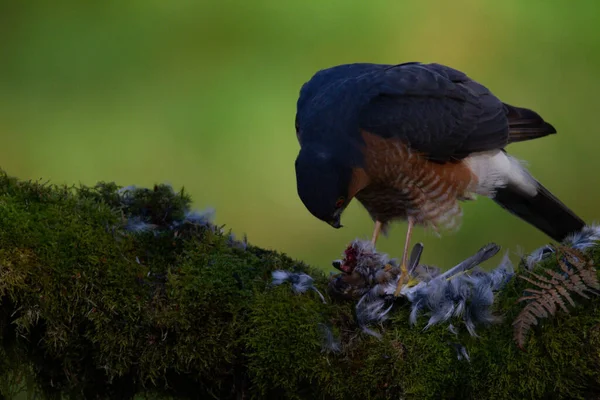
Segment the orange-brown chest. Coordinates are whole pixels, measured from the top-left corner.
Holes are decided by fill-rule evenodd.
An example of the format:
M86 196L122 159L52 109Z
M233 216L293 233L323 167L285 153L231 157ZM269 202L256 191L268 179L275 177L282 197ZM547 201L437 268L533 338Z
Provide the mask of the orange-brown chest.
M386 139L363 131L365 143L364 155L365 163L364 174L368 179L368 184L355 197L362 203L374 219L386 222L397 219L404 219L409 216L413 217L416 223L440 227L451 228L459 222L461 212L457 200L469 197L470 189L476 180L472 172L464 162L435 163L412 151L398 139Z

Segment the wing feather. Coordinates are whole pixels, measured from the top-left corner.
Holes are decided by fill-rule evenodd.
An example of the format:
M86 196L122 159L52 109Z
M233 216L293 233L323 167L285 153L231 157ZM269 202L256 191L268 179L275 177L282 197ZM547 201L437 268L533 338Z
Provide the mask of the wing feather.
M474 152L503 148L508 142L508 121L504 104L485 87L471 79L461 72L439 64L406 64L391 67L383 71L377 93L361 109L359 115L360 128L386 138L397 137L432 161L443 162L462 159Z

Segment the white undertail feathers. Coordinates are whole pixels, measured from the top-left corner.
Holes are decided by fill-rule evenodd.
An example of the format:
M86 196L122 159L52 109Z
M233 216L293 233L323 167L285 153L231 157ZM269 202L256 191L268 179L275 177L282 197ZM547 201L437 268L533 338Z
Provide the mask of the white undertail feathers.
M509 186L522 192L532 197L537 194L537 182L527 170L521 161L499 150L475 153L464 159L468 166L477 178L477 183L472 191L477 194L489 197L493 197L497 189Z

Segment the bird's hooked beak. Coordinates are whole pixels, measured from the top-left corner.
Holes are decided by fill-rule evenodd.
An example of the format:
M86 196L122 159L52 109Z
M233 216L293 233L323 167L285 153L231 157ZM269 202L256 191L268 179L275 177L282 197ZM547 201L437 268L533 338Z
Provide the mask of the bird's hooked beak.
M336 213L336 214L333 219L328 222L328 224L337 229L343 227L340 222L341 213Z
M334 220L329 222L330 225L335 228L338 229L342 227L344 227L342 226L338 218L338 220Z

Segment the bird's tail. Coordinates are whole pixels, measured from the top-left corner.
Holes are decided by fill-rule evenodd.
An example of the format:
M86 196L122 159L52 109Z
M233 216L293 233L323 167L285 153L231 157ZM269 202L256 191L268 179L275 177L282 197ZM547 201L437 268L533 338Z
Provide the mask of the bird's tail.
M544 121L544 119L534 111L524 108L515 107L508 104L504 103L509 125L509 134L508 143L520 142L535 139L556 133L555 128L550 124Z
M562 242L569 234L580 231L585 226L585 222L551 193L551 192L538 182L538 193L533 197L520 191L516 188L510 185L506 187L498 189L493 200L508 211L524 220L558 242Z

